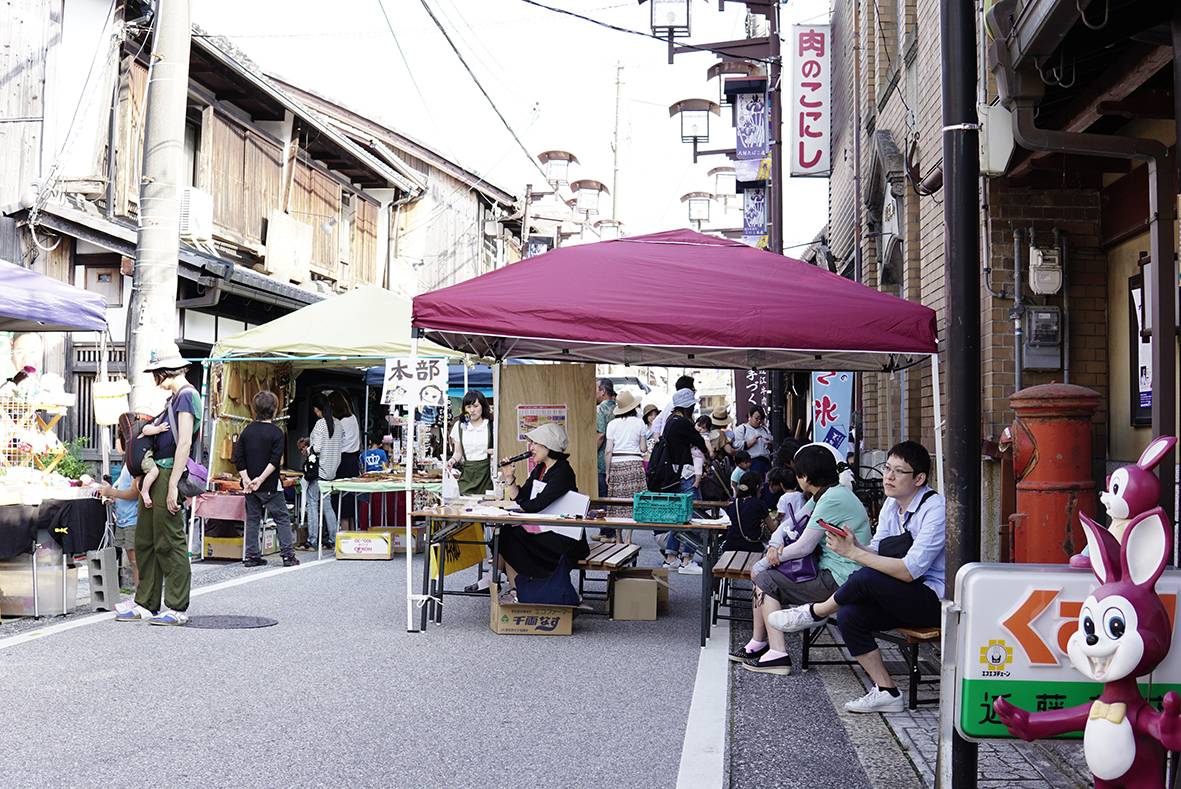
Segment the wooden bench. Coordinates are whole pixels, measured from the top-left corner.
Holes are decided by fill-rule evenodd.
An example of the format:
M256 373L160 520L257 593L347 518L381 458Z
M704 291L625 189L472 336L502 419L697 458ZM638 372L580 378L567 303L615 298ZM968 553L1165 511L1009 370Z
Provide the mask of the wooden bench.
M590 579L592 580L608 582L612 573L621 568L637 565L641 547L635 544L609 543L598 543L591 548L589 555L578 563L579 577L579 585L578 590L580 597L586 596L585 585L587 572L602 572L607 574L607 579ZM605 590L601 595L601 599L606 599L607 594ZM600 597L597 591L593 596Z
M938 684L940 673L938 663L925 663L920 659L919 647L925 644L938 644L941 637L941 628L897 628L893 630L873 632L873 638L897 645L907 666L908 680L908 709L915 710L919 704L934 704L939 702L938 696L931 698L919 698L919 689L922 684ZM856 659L818 660L809 658L812 649L844 649L845 645L832 637L830 643L820 643L819 639L828 631L828 620L803 634L801 663L804 670L813 665L856 665Z
M751 569L764 555L760 553L741 551L724 551L713 566L713 577L719 581L718 590L713 602L713 621L715 625L719 619L735 621L752 621L749 616L736 616L734 610L735 604L741 602L750 603L753 595L753 586L749 595L737 594L740 590L734 585L738 582L750 582ZM728 614L721 614L720 609L724 606L728 609Z

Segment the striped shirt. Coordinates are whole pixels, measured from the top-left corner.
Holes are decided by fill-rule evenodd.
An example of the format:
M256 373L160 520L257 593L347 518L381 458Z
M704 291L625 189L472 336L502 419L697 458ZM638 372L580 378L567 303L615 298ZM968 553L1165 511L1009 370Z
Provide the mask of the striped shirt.
M334 480L340 464L343 442L343 433L340 420L334 419L334 431L331 438L328 434L326 421L322 418L317 421L312 430L309 439L311 447L319 456L319 479L326 480Z

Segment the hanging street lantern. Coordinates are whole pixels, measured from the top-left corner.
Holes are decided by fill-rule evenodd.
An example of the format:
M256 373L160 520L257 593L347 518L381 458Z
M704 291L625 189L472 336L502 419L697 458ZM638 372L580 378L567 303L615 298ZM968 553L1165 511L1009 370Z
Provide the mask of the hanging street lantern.
M723 60L707 68L707 79L716 79L718 83L719 101L720 106L725 107L732 106L732 94L728 94L726 90L726 82L728 77L749 77L761 75L763 72L757 64L748 61L738 60Z
M707 175L714 179L714 194L720 197L728 197L736 194L736 171L734 166L720 166L709 169Z
M605 219L595 222L593 226L598 234L601 240L606 241L619 239L622 235L622 224L615 220Z
M720 115L720 108L717 103L703 99L686 99L672 104L669 109L670 117L679 117L682 142L696 144L709 141L709 114Z
M681 202L687 204L689 220L697 225L699 230L702 223L709 221L710 217L710 208L714 195L707 192L690 192L681 196Z
M568 177L570 165L579 163L577 157L568 151L551 150L539 154L538 159L543 165L548 183L555 188L569 183Z
M609 194L609 190L603 183L589 179L581 179L570 184L570 188L574 195L576 210L583 213L588 217L599 212L600 195Z

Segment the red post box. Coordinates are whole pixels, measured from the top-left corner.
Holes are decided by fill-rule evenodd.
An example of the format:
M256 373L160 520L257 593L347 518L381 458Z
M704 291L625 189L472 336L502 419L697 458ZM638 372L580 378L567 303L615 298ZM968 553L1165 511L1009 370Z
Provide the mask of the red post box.
M1053 383L1025 388L1008 398L1015 415L1011 430L1014 472L1016 480L1016 513L1011 517L1013 560L1018 563L1064 563L1087 544L1077 514L1084 512L1094 519L1096 515L1096 488L1092 475L1092 418L1102 399L1098 392L1079 386Z

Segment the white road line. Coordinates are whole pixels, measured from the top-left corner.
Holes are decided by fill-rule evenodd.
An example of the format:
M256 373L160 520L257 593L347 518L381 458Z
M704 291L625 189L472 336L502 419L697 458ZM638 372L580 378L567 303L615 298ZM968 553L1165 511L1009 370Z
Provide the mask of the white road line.
M11 636L0 640L0 651L22 644L82 627L113 619L115 612L101 612L93 615L40 628ZM190 594L191 598L273 577L283 573L293 572L331 563L333 560L303 562L297 566L289 568L275 568L255 574L240 577L193 589Z
M724 778L724 762L727 732L729 684L728 655L730 640L728 620L715 626L706 647L701 649L692 699L687 722L677 781L677 789L722 789Z

